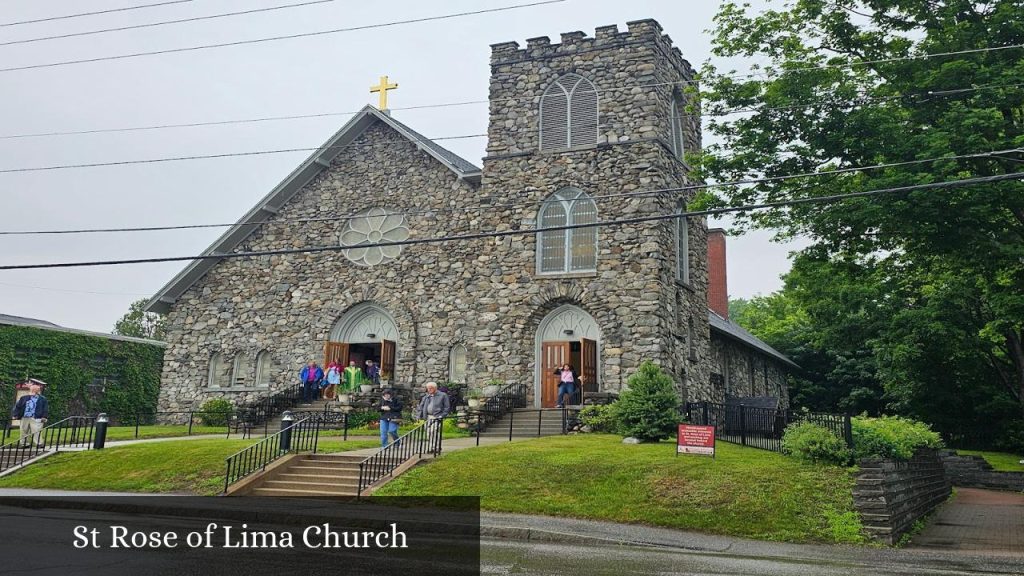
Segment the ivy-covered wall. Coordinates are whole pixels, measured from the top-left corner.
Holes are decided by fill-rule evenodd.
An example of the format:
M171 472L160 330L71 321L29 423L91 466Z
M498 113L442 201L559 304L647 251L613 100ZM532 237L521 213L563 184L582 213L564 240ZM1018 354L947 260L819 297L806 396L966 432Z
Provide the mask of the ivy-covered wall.
M70 415L104 412L114 415L133 414L137 411L150 412L156 410L164 348L160 346L22 326L0 325L0 401L8 414L14 401L16 384L30 377L45 381L48 385L43 393L50 400L51 421Z

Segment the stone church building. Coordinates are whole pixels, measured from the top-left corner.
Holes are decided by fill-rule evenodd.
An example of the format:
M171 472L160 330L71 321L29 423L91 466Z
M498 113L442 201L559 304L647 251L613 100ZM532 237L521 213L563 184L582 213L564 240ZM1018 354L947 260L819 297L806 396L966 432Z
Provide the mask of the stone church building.
M488 144L481 168L459 157L377 108L366 106L207 249L205 259L193 261L152 298L147 310L167 314L168 328L160 410L180 409L220 395L242 404L296 382L298 370L308 361L377 359L395 387L414 387L429 381L530 383L536 406L553 406L558 379L551 372L563 363L572 363L585 378L585 393L620 391L642 360L654 360L675 377L683 399L725 400L725 396L776 396L786 403L785 372L792 363L709 307L708 230L705 220L684 218L587 227L582 225L679 212L693 192L684 155L701 148L700 121L692 97L693 70L655 20L629 22L627 32L605 25L592 38L581 32L563 33L558 44L544 37L492 45ZM316 252L235 257L233 253L278 251L321 246ZM397 243L476 234L485 237L405 244ZM724 299L724 235L721 292Z

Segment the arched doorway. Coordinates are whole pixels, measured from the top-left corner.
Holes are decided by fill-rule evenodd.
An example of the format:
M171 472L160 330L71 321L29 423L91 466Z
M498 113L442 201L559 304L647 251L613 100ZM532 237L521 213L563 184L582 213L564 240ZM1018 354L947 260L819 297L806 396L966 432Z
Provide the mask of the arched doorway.
M583 396L590 392L598 392L600 375L599 371L600 331L597 323L592 316L577 306L565 304L548 313L539 324L536 335L535 353L536 359L535 392L535 405L542 407L554 407L557 403L558 376L554 374L554 370L566 363L571 364L583 379ZM582 396L578 396L577 400L582 401Z
M382 378L394 378L396 360L398 331L396 323L388 311L376 303L364 302L353 307L340 317L330 331L329 338L325 345L325 366L333 361L346 367L353 359L357 366L363 367L368 359L372 360L380 366Z

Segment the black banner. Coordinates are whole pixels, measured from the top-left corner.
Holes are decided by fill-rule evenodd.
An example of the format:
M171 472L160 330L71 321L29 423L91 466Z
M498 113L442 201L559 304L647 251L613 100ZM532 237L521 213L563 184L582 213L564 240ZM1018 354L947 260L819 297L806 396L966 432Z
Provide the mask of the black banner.
M154 576L371 575L394 574L413 576L433 574L480 575L480 523L478 498L377 498L366 500L327 498L313 499L236 497L115 496L72 497L0 497L0 550L5 574L43 576L108 576L131 575Z

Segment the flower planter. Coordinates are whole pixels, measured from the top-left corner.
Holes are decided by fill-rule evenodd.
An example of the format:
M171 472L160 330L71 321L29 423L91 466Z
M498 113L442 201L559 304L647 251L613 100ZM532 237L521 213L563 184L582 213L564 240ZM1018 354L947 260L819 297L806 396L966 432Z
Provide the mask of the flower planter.
M372 392L374 387L373 385L369 385L363 384L365 385L360 385L360 389L363 394L368 394Z
M347 404L346 405L351 403L351 398L350 394L340 394L339 396L338 394L338 399L339 403L343 404Z
M472 399L467 399L467 403L470 408L478 408L480 405L480 400L475 398L470 398Z

